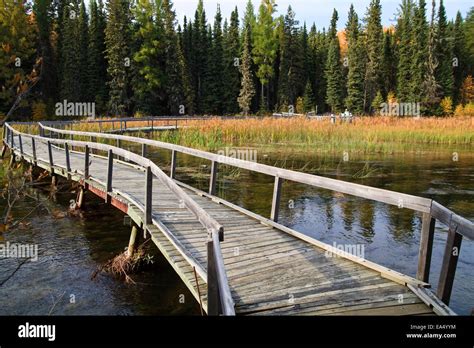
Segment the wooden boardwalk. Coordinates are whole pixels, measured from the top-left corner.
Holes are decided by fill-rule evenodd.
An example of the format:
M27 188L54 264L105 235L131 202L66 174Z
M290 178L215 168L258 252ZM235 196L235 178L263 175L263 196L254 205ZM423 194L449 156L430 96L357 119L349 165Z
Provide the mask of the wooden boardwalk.
M424 231L427 235L420 248L419 279L412 278L353 255L336 255L334 248L277 223L280 182L276 180L272 220L261 217L216 197L214 193L217 165L212 163L210 192L203 192L172 179L175 171L177 149L173 151L170 179L150 167L145 161L148 143L143 146L141 157L109 145L35 136L19 133L7 124L4 144L25 160L58 175L81 183L83 187L109 202L130 216L136 227L150 237L208 314L271 315L453 315L452 310L430 291L427 277L423 278L430 263L431 249L423 247L424 243L429 247L433 232L430 224ZM462 220L461 231L471 236L472 222ZM103 134L107 138L125 140L132 137ZM92 155L94 147L99 151L108 151L108 156ZM57 130L66 137L76 132ZM442 277L448 285L452 272ZM419 200L407 201L407 205L421 204ZM114 154L127 158L127 162L114 158ZM47 131L54 133L53 128L43 127ZM93 138L103 136L94 132ZM448 257L448 267L453 266ZM442 299L443 293L437 293Z

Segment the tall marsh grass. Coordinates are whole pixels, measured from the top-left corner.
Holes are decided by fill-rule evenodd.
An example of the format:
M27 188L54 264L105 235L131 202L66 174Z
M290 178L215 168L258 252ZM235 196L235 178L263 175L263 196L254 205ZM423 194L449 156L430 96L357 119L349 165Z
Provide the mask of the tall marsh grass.
M332 124L328 121L320 121L303 118L283 119L268 118L256 119L213 119L188 122L187 127L175 132L158 132L153 136L160 140L210 150L214 150L227 146L243 147L248 146L303 147L309 147L326 151L333 151L347 150L367 153L371 152L376 153L415 151L421 146L450 145L460 145L468 147L474 145L474 118L419 118L364 117L356 119L352 124L344 123Z

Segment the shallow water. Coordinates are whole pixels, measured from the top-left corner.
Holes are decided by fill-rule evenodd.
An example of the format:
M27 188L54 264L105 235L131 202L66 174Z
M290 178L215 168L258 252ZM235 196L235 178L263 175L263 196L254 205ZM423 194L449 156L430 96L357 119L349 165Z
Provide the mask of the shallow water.
M114 315L189 314L199 315L199 307L173 270L154 248L149 248L155 259L153 268L133 276L136 284L127 284L103 272L92 281L91 276L100 265L122 251L128 242L130 228L123 225L123 215L89 194L86 208L82 215L53 218L45 209L39 209L27 219L30 225L3 233L3 243L38 243L40 256L38 262L26 262L11 276L19 264L17 259L0 259L0 284L10 276L0 288L0 314L63 314L67 315L94 314ZM330 244L357 245L361 247L366 258L406 274L414 276L416 272L421 218L409 210L347 196L298 184L285 182L283 189L280 217L281 223ZM288 154L258 150L258 161L264 163L410 194L432 198L470 220L474 220L474 156L467 151L460 151L457 161L453 161L451 149L433 154L422 152L410 155L374 156L360 158L335 155L320 155L316 152ZM218 195L241 206L269 217L273 187L273 178L241 170L233 170L222 166L218 182ZM474 294L471 289L474 284L474 243L465 239L462 245L451 303L451 307L459 314L469 314L474 306ZM178 155L178 179L207 190L210 163L182 155ZM437 225L435 238L430 282L436 287L446 238L446 228ZM55 202L47 199L46 193L35 189L36 194L46 200L50 210L66 212L73 193L58 194ZM164 151L152 151L149 156L165 168L169 165L170 155ZM14 215L17 219L31 211L31 202L24 200L15 206ZM1 199L1 208L5 208L5 200Z

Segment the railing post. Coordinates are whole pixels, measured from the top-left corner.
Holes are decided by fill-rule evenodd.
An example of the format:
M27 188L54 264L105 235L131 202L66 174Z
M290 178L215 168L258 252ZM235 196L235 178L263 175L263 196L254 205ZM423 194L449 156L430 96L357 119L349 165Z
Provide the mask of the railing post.
M272 202L271 215L270 219L278 223L279 214L279 210L281 195L281 190L283 181L284 180L277 176L275 176L274 187Z
M437 296L447 305L449 305L450 298L454 281L458 259L461 246L462 239L462 235L457 233L456 230L458 228L454 228L450 225L449 229L443 260L437 291Z
M214 161L212 161L211 168L211 172L209 188L209 194L211 195L215 195L216 191L217 179L218 166L218 162Z
M144 221L145 227L152 224L152 194L153 176L151 170L152 169L148 166L146 169L145 182L145 208Z
M19 136L19 144L21 157L23 158L23 150L22 137L20 133Z
M70 159L69 144L67 143L65 143L65 154L66 164L67 178L70 179L71 177L71 168Z
M108 160L106 188L106 196L105 200L108 204L110 201L110 194L112 191L112 187L113 167L113 151L109 148L108 155Z
M424 282L428 282L429 278L431 262L433 243L435 227L436 220L428 213L423 213L422 218L422 225L420 237L420 243L418 260L417 279L418 279Z
M51 174L54 174L54 171L53 166L54 166L52 150L52 146L50 141L47 142L48 150L49 162Z
M37 163L36 146L35 138L31 138L32 146L32 152L33 160L35 164Z
M142 154L142 157L145 157L146 159L147 155L147 146L146 144L142 144L142 152L141 150Z
M219 315L220 311L220 300L218 282L214 249L212 234L209 234L207 242L207 290L208 288L207 301L208 308L207 312L209 316L215 316Z
M174 150L172 150L171 156L171 160L170 177L171 179L175 179L176 170L177 158L177 152Z
M85 152L84 156L85 160L84 165L84 186L87 190L88 186L88 183L87 185L86 180L88 180L89 176L89 151L90 153L89 147L87 144L85 147Z

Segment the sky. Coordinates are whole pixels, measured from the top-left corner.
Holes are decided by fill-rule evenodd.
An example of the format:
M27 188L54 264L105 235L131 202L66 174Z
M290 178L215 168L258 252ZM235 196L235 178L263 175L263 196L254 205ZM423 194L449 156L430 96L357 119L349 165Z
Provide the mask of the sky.
M356 11L359 15L359 19L363 17L371 0L277 0L279 14L286 13L288 6L291 5L296 14L297 19L301 23L306 22L310 27L314 21L319 30L323 27L328 28L334 7L338 11L339 15L338 29L344 28L347 21L347 16L351 3L353 3ZM237 6L239 10L239 15L242 18L246 6L247 0L204 0L204 4L208 20L212 22L216 12L217 4L220 4L223 16L228 18L233 9ZM455 18L458 9L464 17L469 10L474 4L472 0L444 0L448 18ZM381 0L382 8L382 21L384 26L388 26L395 23L394 19L401 0ZM194 18L194 14L197 6L198 0L174 0L174 5L180 24L185 14L189 18ZM258 13L258 7L261 1L259 0L252 0L254 4L256 13ZM427 8L431 9L431 1L427 0L428 5Z

